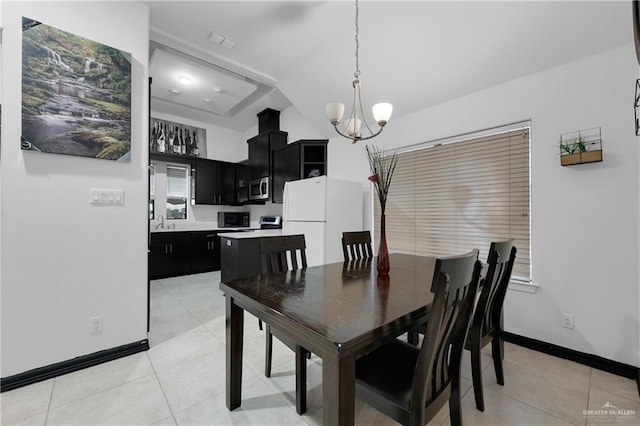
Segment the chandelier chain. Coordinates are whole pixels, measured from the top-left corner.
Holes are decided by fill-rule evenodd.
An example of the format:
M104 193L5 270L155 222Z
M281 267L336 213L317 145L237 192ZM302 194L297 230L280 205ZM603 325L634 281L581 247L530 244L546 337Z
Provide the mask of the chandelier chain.
M354 73L354 77L358 80L360 75L359 64L359 9L358 0L356 0L355 3L355 44L356 48L355 49L356 69Z

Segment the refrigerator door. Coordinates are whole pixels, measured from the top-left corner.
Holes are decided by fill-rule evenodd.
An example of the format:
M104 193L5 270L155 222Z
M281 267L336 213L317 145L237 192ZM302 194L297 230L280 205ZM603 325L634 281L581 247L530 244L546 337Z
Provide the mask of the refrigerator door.
M328 178L327 183L327 187L328 201L327 206L325 258L325 263L343 262L343 254L341 241L343 232L363 231L363 188L362 183Z
M287 182L285 183L283 199L283 221L326 221L326 213L327 181L326 176L319 177Z
M283 224L283 235L305 234L306 254L308 266L315 266L325 264L325 237L326 227L324 222L308 222L288 221Z

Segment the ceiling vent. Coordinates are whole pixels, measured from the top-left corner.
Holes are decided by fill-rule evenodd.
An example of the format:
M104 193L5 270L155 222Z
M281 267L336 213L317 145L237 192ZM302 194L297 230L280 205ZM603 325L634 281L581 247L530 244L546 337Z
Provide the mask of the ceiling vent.
M208 39L212 42L225 48L229 50L233 49L236 46L237 42L229 37L221 33L214 30L211 34Z

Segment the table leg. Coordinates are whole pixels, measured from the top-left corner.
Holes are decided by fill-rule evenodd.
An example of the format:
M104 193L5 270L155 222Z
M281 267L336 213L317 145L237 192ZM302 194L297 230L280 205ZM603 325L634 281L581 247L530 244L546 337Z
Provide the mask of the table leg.
M244 310L234 303L233 298L226 296L226 345L225 349L226 355L226 404L229 410L233 410L241 405L242 366L243 346L243 319Z
M306 413L307 405L307 370L306 363L308 351L303 348L299 345L296 345L295 357L296 359L296 408L297 413L301 415Z
M342 426L354 424L355 400L355 356L351 355L337 355L323 358L323 425L340 425Z

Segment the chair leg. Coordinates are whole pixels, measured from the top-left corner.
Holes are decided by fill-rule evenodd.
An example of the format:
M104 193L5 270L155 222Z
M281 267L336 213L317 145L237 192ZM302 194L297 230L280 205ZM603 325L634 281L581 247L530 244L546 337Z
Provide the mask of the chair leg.
M269 378L271 374L272 358L272 344L273 336L270 331L270 325L266 323L265 328L266 345L265 350L265 376Z
M454 383L452 385L452 392L449 399L450 418L450 422L451 426L462 426L462 414L461 399L459 379L454 379Z
M306 384L307 380L306 361L307 357L310 353L305 349L298 345L296 345L296 357L295 355L296 363L296 412L301 415L305 413L307 409L307 393Z
M481 351L478 345L473 345L470 351L471 353L471 363L472 373L473 387L476 407L479 411L483 412L485 408L484 406L483 389L482 377L481 360Z
M502 338L499 336L495 336L492 341L492 357L494 362L494 366L495 370L497 383L504 386L504 376L502 360L504 359L504 344Z
M407 334L407 341L408 343L413 345L416 346L418 345L419 339L418 332L416 331L409 331Z

